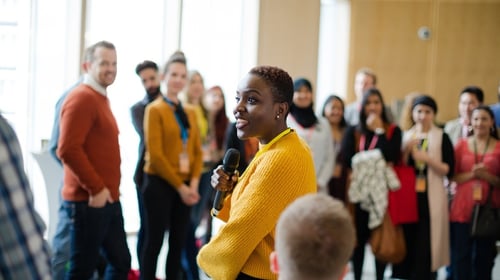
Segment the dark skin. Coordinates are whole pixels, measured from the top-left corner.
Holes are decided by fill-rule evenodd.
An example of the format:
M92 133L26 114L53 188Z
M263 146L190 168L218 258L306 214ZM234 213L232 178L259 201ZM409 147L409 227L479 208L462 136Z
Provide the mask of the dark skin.
M280 103L275 101L271 88L267 81L256 75L248 74L240 81L236 94L236 99L237 103L233 111L236 121L237 134L239 139L246 139L250 137L257 137L263 146L268 143L287 128L286 120L286 116L289 110L289 105L285 102ZM222 169L220 165L214 172L211 179L212 186L217 190L228 192L232 191L238 180L238 173L230 177Z

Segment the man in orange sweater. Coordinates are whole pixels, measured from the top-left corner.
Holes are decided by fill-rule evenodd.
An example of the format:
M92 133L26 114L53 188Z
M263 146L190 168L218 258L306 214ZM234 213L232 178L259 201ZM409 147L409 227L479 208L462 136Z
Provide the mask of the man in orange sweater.
M83 66L87 73L82 83L70 92L63 105L61 115L59 145L57 153L63 163L64 171L64 185L62 191L63 202L73 222L71 226L71 252L70 267L65 279L89 279L96 267L100 250L102 250L108 262L105 279L127 279L131 258L126 241L121 205L119 201L120 169L120 155L118 139L118 127L109 105L106 88L115 81L117 65L116 51L114 45L104 40L93 45L86 50Z

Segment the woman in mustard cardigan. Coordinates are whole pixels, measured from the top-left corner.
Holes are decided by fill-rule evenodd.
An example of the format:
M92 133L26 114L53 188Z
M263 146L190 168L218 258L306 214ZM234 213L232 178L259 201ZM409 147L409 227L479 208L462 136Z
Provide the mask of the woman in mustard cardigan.
M143 193L143 200L146 218L143 248L141 255L141 279L155 279L157 260L163 242L165 231L169 230L169 242L166 269L166 279L178 279L181 271L181 252L186 239L190 217L191 206L199 201L198 186L202 165L201 141L194 111L183 107L178 98L178 93L184 88L187 78L186 60L182 52L176 52L171 56L164 69L164 79L166 86L166 94L149 104L146 108L144 121L146 154L145 159L145 179Z
M273 250L275 241L275 227L280 214L288 204L304 194L316 192L315 172L310 150L294 131L287 127L286 118L292 101L293 91L293 82L288 73L276 67L259 66L252 69L240 82L236 94L237 104L233 111L236 121L237 134L240 139L246 139L250 137L258 137L260 144L260 149L246 170L239 178L225 174L220 167L213 172L212 184L218 190L232 192L225 199L223 207L216 217L226 222L212 240L199 251L198 264L214 280L255 279L276 279L276 275L271 272L269 256Z

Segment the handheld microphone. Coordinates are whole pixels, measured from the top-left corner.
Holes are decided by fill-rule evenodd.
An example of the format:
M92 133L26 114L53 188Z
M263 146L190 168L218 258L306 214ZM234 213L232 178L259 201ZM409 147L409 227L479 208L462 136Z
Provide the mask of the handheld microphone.
M225 173L231 177L233 175L239 164L240 157L240 153L237 149L231 148L226 151L223 161L223 166L222 168ZM226 196L226 192L224 191L217 190L214 201L213 206L212 212L215 217L222 208L225 196Z

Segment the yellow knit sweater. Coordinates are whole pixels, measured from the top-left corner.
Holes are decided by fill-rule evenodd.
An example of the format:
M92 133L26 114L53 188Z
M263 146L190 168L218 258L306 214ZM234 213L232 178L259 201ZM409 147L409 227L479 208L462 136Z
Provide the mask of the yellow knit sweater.
M219 214L219 218L227 222L213 238L210 242L201 249L198 255L198 264L213 280L234 280L240 272L261 279L278 279L270 270L269 254L273 251L275 243L275 227L279 216L286 206L299 197L308 193L316 192L316 183L315 172L310 150L294 131L293 131L275 143L267 150L253 160L239 180L232 194L226 198L224 207Z
M185 112L188 117L190 128L186 147L190 166L190 171L187 175L180 172L179 163L180 155L183 151L183 144L181 136L181 130L176 119L173 107L165 102L163 98L158 98L146 107L144 121L145 143L146 149L144 170L147 174L156 175L167 181L171 185L178 188L182 183L193 178L199 178L201 174L202 160L201 142L196 120L196 116L192 108L188 106L184 107Z

